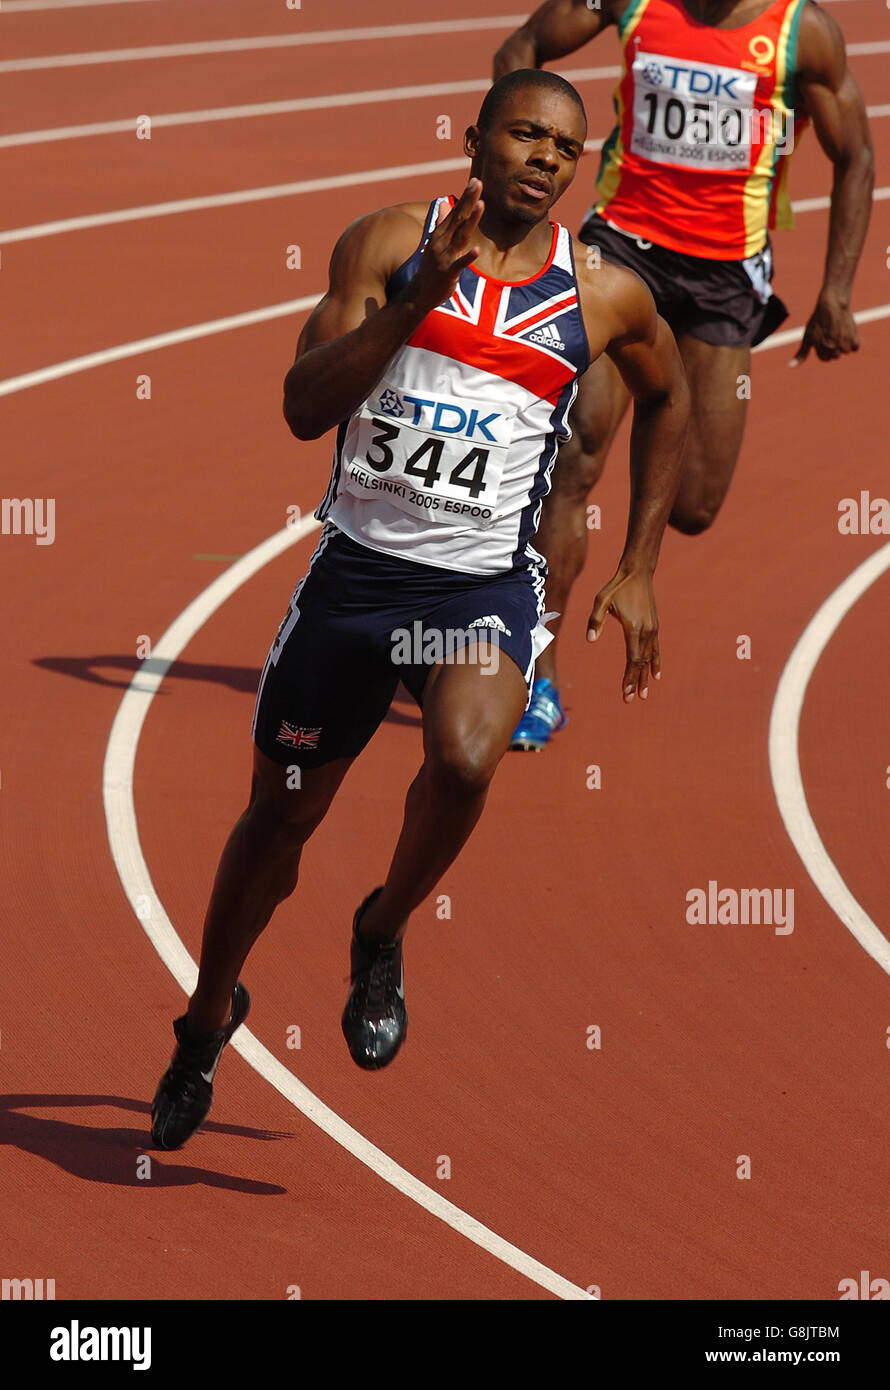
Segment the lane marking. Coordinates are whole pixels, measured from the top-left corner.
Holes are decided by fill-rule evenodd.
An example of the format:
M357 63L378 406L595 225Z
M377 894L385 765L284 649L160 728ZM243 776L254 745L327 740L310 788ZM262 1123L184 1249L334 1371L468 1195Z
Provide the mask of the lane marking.
M799 762L799 723L810 677L830 640L850 610L876 580L890 569L890 544L886 544L860 564L821 605L796 644L781 675L772 707L769 731L769 763L775 796L785 828L809 875L827 904L869 955L890 975L890 942L855 899L824 846L808 807Z
M153 129L172 128L233 120L251 119L385 102L392 100L410 100L433 96L486 91L491 84L489 78L332 94L181 112L150 114ZM0 137L0 149L116 134L124 134L135 138L137 116L62 127L15 132ZM603 80L621 74L618 66L567 70L560 74L575 83ZM890 104L866 107L869 118L879 118L890 114Z
M164 964L187 995L193 993L198 968L175 930L155 890L141 847L133 795L133 775L140 734L152 701L167 671L199 630L227 599L267 564L321 525L311 516L271 536L241 558L192 601L161 637L125 692L111 728L103 771L103 797L110 848L125 893L133 911ZM322 1131L397 1190L470 1241L562 1300L598 1301L497 1234L417 1179L330 1109L243 1026L230 1044L254 1069ZM144 898L150 903L150 916L145 918Z
M525 22L527 15L502 15L476 18L456 17L450 20L356 28L347 28L289 34L250 36L225 40L213 40L76 53L43 55L0 62L0 71L5 73L86 66L116 63L300 47L359 41L365 42L496 29L513 29Z
M34 371L0 381L0 397L120 360L235 329L288 316L316 306L322 295L312 295L170 331L71 359Z
M0 381L0 397L121 360L232 330L295 314L314 307L323 296L319 293L200 323L133 341L74 358ZM775 333L763 343L752 349L753 353L799 341L804 331L804 325ZM867 323L890 317L890 304L854 312L853 317L857 323Z
M467 167L467 157L456 158L382 168L283 184L132 207L105 213L88 215L12 229L0 233L0 243L5 244L128 222L295 196L303 194L403 179L432 173L449 172Z
M794 213L830 209L830 194L816 197L801 199L793 201L791 206ZM883 186L873 189L872 201L882 201L890 197L890 187Z
M491 84L488 77L456 81L347 92L170 113L150 114L152 130L235 120L249 119L398 101L487 91ZM113 134L135 136L137 116L63 127L16 132L0 137L0 149ZM568 80L581 83L620 75L619 67L601 67L574 70L563 74Z
M752 348L752 355L770 349L798 343L802 339L805 325L775 332L765 341ZM858 325L877 321L890 317L890 304L857 311L853 315L854 320ZM810 358L815 360L815 354L811 353Z
M314 179L169 201L62 219L0 231L0 244L10 244L130 222L297 196L309 193L404 179L435 173L453 172L467 167L466 156L462 157L360 171ZM792 211L797 213L828 209L831 197L825 196L792 201ZM874 189L873 201L882 201L890 197L890 185ZM585 141L585 152L594 152L602 148L603 139Z
M116 4L147 3L152 2L157 3L157 0L0 0L0 19L4 14L18 12L28 12L44 10L95 7Z

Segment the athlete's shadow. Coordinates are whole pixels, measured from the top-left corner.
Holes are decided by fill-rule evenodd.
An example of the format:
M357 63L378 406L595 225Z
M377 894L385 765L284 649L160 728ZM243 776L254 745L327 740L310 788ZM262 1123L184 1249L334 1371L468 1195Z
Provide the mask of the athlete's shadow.
M397 689L391 705L384 722L419 728L423 725L421 712L416 702L404 686L400 683Z
M70 1174L89 1181L132 1187L164 1187L201 1184L258 1195L285 1195L287 1188L183 1164L171 1153L154 1148L149 1131L149 1104L112 1095L15 1094L0 1096L0 1141L45 1158ZM139 1128L104 1128L28 1114L27 1109L66 1108L105 1105L139 1115L143 1121ZM207 1121L202 1129L267 1141L294 1137L288 1133L212 1123Z
M256 694L261 672L259 667L224 666L176 660L168 669L166 662L150 657L142 659L135 656L116 654L100 654L92 656L36 658L33 663L37 667L85 681L123 690L129 685L132 677L137 671L155 675L169 672L169 678L200 681L224 685L240 693ZM123 671L126 678L117 679L101 674L102 670ZM162 695L166 693L162 684L158 693Z

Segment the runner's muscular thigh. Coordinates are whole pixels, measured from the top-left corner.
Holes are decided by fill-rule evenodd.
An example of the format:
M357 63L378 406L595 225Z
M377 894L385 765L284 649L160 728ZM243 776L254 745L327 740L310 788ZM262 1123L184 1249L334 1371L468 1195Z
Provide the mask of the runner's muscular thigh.
M437 764L463 780L485 787L509 745L517 722L525 708L527 693L525 680L515 661L501 652L497 661L487 668L481 664L440 663L434 666L426 682L423 703L423 731L425 762Z

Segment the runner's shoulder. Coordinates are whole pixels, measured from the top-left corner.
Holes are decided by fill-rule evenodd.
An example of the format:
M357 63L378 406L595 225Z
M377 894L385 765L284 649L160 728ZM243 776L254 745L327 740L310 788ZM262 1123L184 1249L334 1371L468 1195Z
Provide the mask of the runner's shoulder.
M594 321L605 317L627 326L624 332L633 327L644 328L650 320L655 308L651 292L643 279L632 269L606 259L601 253L595 257L589 256L596 248L574 240L573 245L577 278L585 320L589 314Z
M801 12L797 49L796 70L798 77L815 81L836 75L837 68L843 69L846 59L843 33L836 19L815 0L807 0Z
M369 265L388 273L403 263L417 247L424 227L428 204L411 202L386 207L357 217L345 229L336 243L331 260L332 276L349 275L358 264Z

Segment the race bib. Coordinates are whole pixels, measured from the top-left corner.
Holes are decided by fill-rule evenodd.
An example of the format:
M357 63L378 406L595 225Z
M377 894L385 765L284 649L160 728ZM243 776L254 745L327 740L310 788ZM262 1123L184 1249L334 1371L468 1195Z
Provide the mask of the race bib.
M349 492L364 499L382 498L423 520L481 526L492 524L517 407L499 402L495 410L491 402L409 392L382 382L360 410L354 454L344 469L344 485Z
M719 170L749 167L754 123L762 114L758 128L767 127L772 131L773 110L757 113L753 107L758 75L739 69L700 62L688 66L677 59L639 51L633 61L633 129L631 151L653 161L692 168ZM767 135L765 128L760 135L761 140Z

